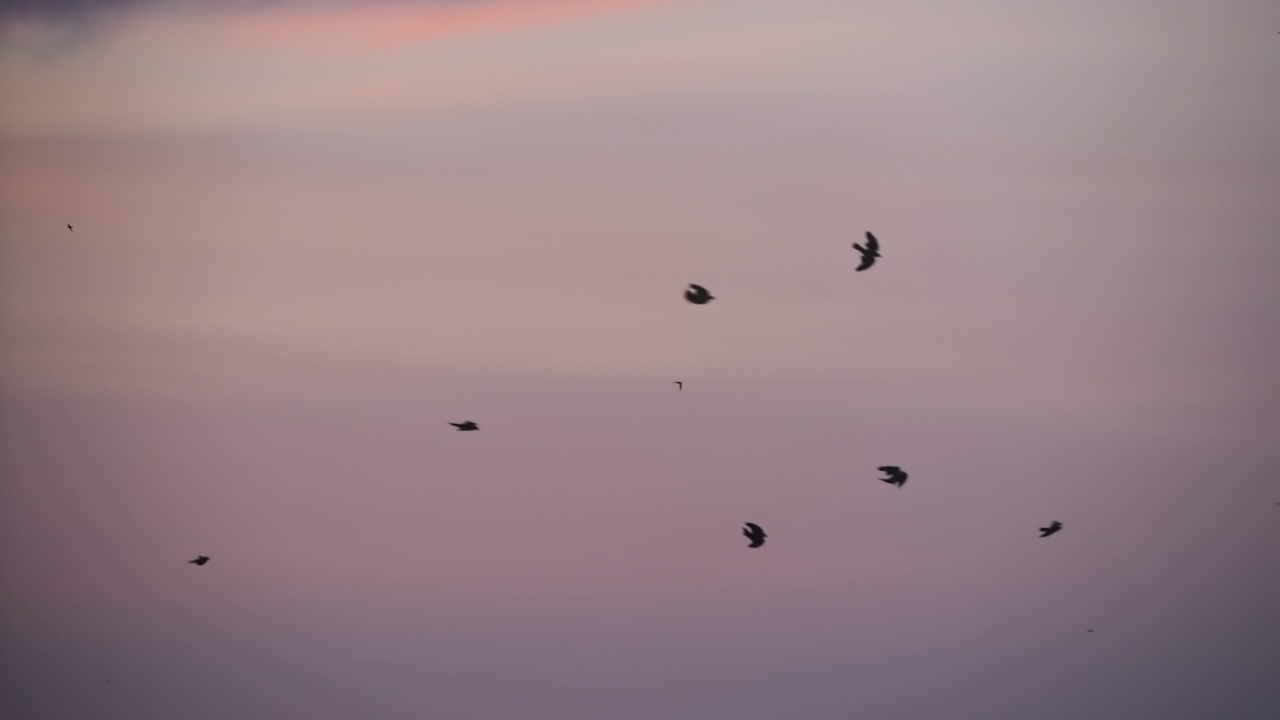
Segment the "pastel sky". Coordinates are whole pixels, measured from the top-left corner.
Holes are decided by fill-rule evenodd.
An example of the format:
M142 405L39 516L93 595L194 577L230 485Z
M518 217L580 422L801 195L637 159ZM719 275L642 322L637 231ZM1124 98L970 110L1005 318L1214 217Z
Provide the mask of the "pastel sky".
M0 0L0 717L112 720L503 720L938 720L1269 720L1280 716L1280 21L1274 0L567 0L52 2ZM885 256L864 274L850 245L872 230ZM695 307L680 297L688 282L706 285L718 299ZM876 481L885 463L911 473L900 490ZM763 525L768 544L747 550L743 522ZM1042 541L1036 529L1055 519L1065 530ZM459 434L446 423L467 418L483 429Z

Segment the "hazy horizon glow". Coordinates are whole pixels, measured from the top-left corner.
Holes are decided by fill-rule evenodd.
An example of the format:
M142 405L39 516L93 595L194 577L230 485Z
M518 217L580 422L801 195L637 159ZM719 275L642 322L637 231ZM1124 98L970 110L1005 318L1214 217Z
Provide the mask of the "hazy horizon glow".
M752 0L164 3L142 1L0 5L0 717L120 720L262 718L816 719L1269 720L1280 712L1271 670L1280 660L1280 381L1280 95L1274 3L1102 2ZM860 274L850 245L872 229L884 243L881 263ZM876 481L884 463L911 473L901 490ZM680 295L694 281L718 298L695 308ZM767 545L747 551L742 522L764 526ZM1043 541L1035 529L1054 519L1065 529ZM446 423L467 418L483 429L459 434Z

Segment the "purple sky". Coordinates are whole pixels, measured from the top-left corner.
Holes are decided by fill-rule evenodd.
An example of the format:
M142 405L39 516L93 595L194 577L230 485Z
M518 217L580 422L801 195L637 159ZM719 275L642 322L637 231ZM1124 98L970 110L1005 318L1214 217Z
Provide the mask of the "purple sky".
M1250 720L1280 716L1280 125L1280 19L1273 2L830 0L461 0L457 2L61 3L0 4L0 718L227 719L882 720ZM871 272L853 273L863 231L879 235L885 257ZM912 476L901 490L876 481L878 465L899 464ZM719 299L698 308L680 298L686 283L704 283ZM747 551L742 522L762 524L769 543ZM1066 529L1043 541L1035 529L1056 518ZM466 418L483 428L463 435L446 424Z

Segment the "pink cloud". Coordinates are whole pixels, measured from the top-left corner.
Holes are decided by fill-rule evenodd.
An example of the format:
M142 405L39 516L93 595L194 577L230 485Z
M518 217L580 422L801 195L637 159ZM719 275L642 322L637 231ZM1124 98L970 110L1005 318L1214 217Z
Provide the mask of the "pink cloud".
M332 50L362 53L399 49L440 37L507 31L578 20L606 14L668 4L673 0L496 0L489 2L448 6L432 5L390 4L371 7L339 7L305 10L288 7L237 15L232 32L250 42L269 44L309 44Z

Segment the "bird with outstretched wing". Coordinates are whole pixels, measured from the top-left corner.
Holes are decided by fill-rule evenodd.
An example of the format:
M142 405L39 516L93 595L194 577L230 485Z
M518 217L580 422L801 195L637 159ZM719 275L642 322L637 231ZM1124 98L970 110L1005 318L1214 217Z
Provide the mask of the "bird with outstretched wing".
M900 467L896 466L881 466L877 468L888 476L880 479L881 481L889 484L893 484L901 488L907 480L908 476L906 472L902 471Z
M1063 524L1060 522L1055 520L1048 526L1039 528L1041 538L1047 537L1059 531L1063 528Z
M864 271L872 266L880 256L878 239L869 231L865 233L867 240L866 246L856 243L853 244L853 248L861 253L862 257L860 265L854 271Z

